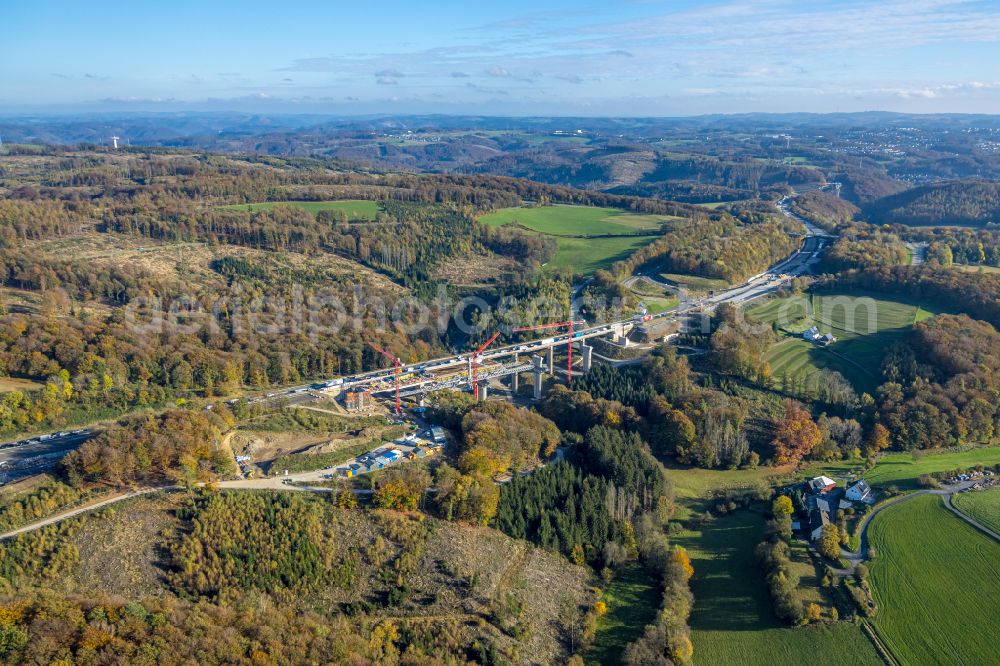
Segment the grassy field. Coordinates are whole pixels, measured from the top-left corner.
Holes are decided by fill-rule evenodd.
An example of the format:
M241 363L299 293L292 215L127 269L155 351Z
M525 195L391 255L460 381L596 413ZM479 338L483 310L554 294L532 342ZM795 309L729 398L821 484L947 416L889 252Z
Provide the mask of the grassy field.
M1000 447L970 449L964 451L923 454L915 460L910 453L884 453L875 468L863 476L873 486L896 485L904 489L916 488L920 475L957 469L966 469L979 465L992 465L1000 463Z
M631 254L651 241L655 237L613 237L596 239L568 238L557 238L558 249L555 255L547 265L548 268L568 268L577 273L589 274L599 269L606 268L615 262L628 258Z
M880 381L878 370L885 351L901 334L906 327L933 316L933 312L917 304L851 294L811 295L774 299L748 310L748 317L756 321L777 325L787 338L767 352L765 359L771 366L774 376L780 378L783 374L801 378L825 369L839 372L859 390L873 393ZM838 340L828 347L822 348L802 339L800 334L812 326L817 326L821 333L832 333Z
M340 200L338 201L306 201L268 202L225 206L226 209L259 211L272 209L275 205L298 207L315 215L324 210L341 210L345 212L349 219L374 219L375 215L378 210L378 202L365 200Z
M660 603L661 592L655 577L639 564L630 564L621 570L615 578L604 590L602 597L608 608L608 614L599 620L596 637L586 654L586 664L607 665L619 663L625 647L642 635L645 626L655 620Z
M754 547L763 539L763 517L759 514L743 511L714 520L696 531L686 532L673 541L688 549L695 571L692 583L695 602L690 621L695 652L694 661L699 664L757 666L800 666L811 661L815 655L828 655L824 662L875 666L881 663L873 648L857 626L845 623L824 627L788 628L774 617L770 598L754 556Z
M700 276L684 274L661 273L659 277L667 282L684 288L693 292L707 292L711 290L725 289L729 285L725 280Z
M556 236L566 236L612 234L627 234L639 231L655 231L665 222L675 218L668 216L638 215L615 209L583 206L553 205L529 208L520 207L503 209L480 218L481 222L495 227L514 223L544 234Z
M869 532L872 545L877 549L878 556L870 565L875 598L880 608L873 622L882 640L901 663L910 665L933 664L967 665L996 663L996 647L1000 642L1000 625L994 620L1000 594L1000 544L983 535L947 510L939 496L921 496L882 512L874 519Z
M649 313L655 314L677 307L680 301L678 297L663 298L644 296L640 299L646 306Z
M555 237L559 245L557 253L547 266L552 268L567 267L579 273L589 273L626 258L636 250L652 241L656 236L622 236L607 238L574 238L570 236L610 234L633 234L638 232L658 230L663 223L675 218L668 216L640 215L609 208L577 206L554 205L530 208L521 207L504 209L481 217L480 222L496 227L508 224L517 224L536 232Z
M952 500L954 505L960 510L992 530L1000 533L1000 490L992 488L992 490L954 494Z
M737 202L738 201L722 201L720 202L714 202L696 203L695 205L706 208L713 209L717 209L723 207L728 207Z

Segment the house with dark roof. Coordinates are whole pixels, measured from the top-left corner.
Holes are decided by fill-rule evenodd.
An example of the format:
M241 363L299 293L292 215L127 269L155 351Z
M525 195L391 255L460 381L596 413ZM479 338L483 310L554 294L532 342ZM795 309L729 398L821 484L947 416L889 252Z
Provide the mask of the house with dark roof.
M809 527L811 540L818 540L822 535L823 527L830 524L829 512L816 508L809 513L810 523Z
M807 484L811 492L815 494L830 492L837 487L837 483L832 479L826 476L820 476L812 479Z

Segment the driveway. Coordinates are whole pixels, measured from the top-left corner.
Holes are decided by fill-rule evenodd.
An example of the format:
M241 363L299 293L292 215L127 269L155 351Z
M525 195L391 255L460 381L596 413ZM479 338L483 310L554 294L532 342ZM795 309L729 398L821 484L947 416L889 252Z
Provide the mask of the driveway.
M978 480L972 480L936 489L924 489L896 497L882 504L866 516L861 526L860 537L860 546L857 552L841 549L841 557L851 563L851 570L836 570L842 575L852 574L854 568L868 559L869 547L867 535L868 528L874 517L889 507L922 495L937 495L945 497L945 505L964 520L1000 541L1000 536L967 516L954 507L951 502L951 497L954 493L963 491L975 484Z

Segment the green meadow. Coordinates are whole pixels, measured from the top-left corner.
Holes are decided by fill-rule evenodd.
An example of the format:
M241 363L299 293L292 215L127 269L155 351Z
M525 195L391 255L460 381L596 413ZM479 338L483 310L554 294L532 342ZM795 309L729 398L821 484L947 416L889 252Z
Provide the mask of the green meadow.
M1000 533L1000 489L968 492L953 495L952 500L955 507L990 529Z
M877 666L882 663L873 647L858 626L845 622L824 626L788 627L775 617L763 574L755 561L754 548L764 537L764 517L757 513L738 511L686 532L672 540L688 549L695 572L691 585L695 600L690 622L694 647L694 662L698 664L738 664L742 666L799 666L816 660L816 655L826 655L819 662Z
M801 378L825 369L840 372L859 391L874 392L880 382L879 368L886 349L900 337L905 329L915 323L931 317L934 313L921 305L858 294L832 294L828 295L805 295L774 299L748 310L747 315L750 320L776 325L785 338L769 350L764 359L770 364L774 377L779 378L784 374ZM801 338L801 333L813 326L817 326L821 333L831 333L838 339L826 349Z
M643 634L645 626L655 620L661 601L661 591L656 576L641 565L633 563L623 568L605 588L601 598L607 605L608 613L598 621L597 631L594 641L588 649L585 660L587 664L606 665L619 663L622 654L627 645L637 639Z
M547 266L551 268L568 268L578 273L588 274L624 259L654 239L661 226L675 217L634 214L615 209L583 206L553 205L549 206L507 208L479 217L482 223L495 227L512 224L556 238L559 250ZM581 238L578 236L598 236L606 234L612 236L605 238ZM630 235L644 232L650 234L640 236Z
M873 590L879 609L872 622L882 640L899 663L917 666L934 664L966 666L997 663L997 647L1000 643L1000 625L995 619L1000 593L1000 544L981 533L948 510L939 496L925 494L878 513L869 529L870 542L878 556L869 563Z

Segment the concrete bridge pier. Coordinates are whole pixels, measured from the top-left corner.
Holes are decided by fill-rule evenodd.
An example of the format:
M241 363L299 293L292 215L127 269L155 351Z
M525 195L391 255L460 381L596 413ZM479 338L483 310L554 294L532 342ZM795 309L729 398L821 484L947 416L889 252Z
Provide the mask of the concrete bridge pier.
M516 394L519 388L519 375L518 371L511 374L510 382L511 390ZM518 355L514 354L513 361L515 368L518 364Z
M555 373L554 368L554 345L547 348L547 368L549 373L554 376Z
M481 402L486 400L488 396L488 391L489 381L486 379L478 380L478 400Z
M589 373L592 366L592 359L593 347L585 344L581 344L580 349L582 360L582 369L584 374Z
M532 357L533 369L533 396L535 400L541 399L542 387L543 363L543 358L539 356Z

